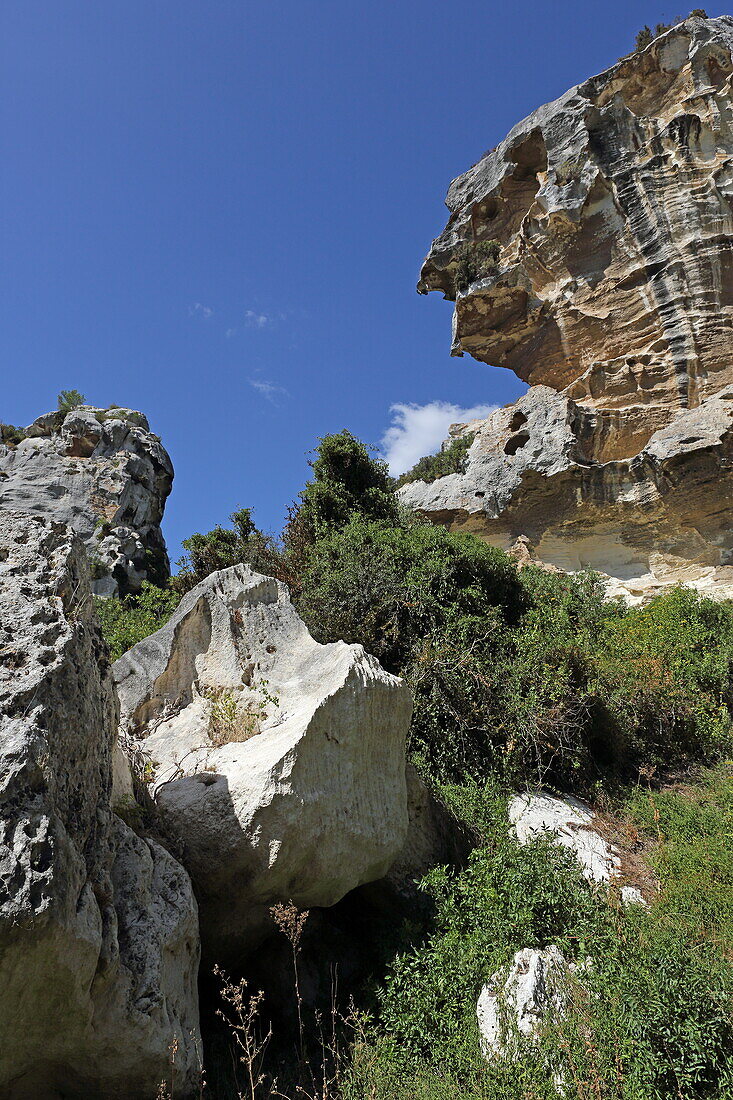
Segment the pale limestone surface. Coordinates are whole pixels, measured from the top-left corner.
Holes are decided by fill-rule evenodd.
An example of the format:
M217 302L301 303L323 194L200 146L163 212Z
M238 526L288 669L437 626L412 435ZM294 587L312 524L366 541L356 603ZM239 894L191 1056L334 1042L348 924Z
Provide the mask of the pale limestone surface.
M613 883L618 880L622 867L622 861L618 849L601 835L595 821L595 814L588 804L570 795L559 797L540 790L514 795L509 804L509 820L520 843L525 844L542 835L548 835L554 843L567 848L574 854L587 881L592 884ZM619 891L623 904L647 904L641 892L635 885L624 884Z
M145 416L130 409L99 409L84 405L65 415L53 412L40 417L25 430L28 436L16 445L0 444L0 510L19 510L68 524L83 541L93 565L94 589L97 594L109 596L138 591L143 580L163 581L171 572L160 525L173 478L173 464L157 436L151 433Z
M408 824L404 748L412 707L409 688L357 645L315 643L292 606L284 586L241 565L213 573L187 595L168 624L138 644L114 664L125 737L135 739L151 762L154 776L152 787L164 828L178 843L198 893L204 951L216 960L238 959L273 926L267 909L274 903L292 901L300 908L333 905L351 889L384 876L404 846ZM232 719L225 744L217 732L216 707L226 707Z
M666 424L656 429L638 452L607 460L604 450L619 450L624 427L621 414L587 408L545 386L535 386L513 404L472 425L476 435L468 453L465 473L446 476L432 483L412 482L398 490L401 501L451 530L472 531L490 543L510 551L521 538L527 550L526 561L538 561L570 573L588 567L606 575L610 593L636 603L677 582L721 598L733 596L733 526L730 521L733 498L733 386L728 387L695 409L675 411Z
M419 289L454 296L452 275L458 245L464 240L497 240L502 246L498 270L456 297L454 352L510 368L530 384L546 384L584 403L612 409L642 404L690 407L732 382L730 344L733 321L733 269L729 263L733 227L733 130L730 83L733 18L715 19L689 18L656 39L651 45L572 89L520 122L498 146L451 184L448 194L449 222L424 262Z
M476 1008L481 1051L486 1060L507 1053L512 1043L512 1029L525 1038L533 1037L541 1024L553 1012L562 1012L565 1002L563 984L573 967L569 967L562 952L553 944L542 950L524 948L516 953L508 970L497 971L481 989Z
M197 1077L198 1007L196 981L199 951L197 911L188 874L157 842L139 837L111 812L111 763L118 711L106 648L93 612L88 569L82 544L66 526L20 513L0 512L0 988L0 1095L11 1100L79 1100L93 1096L105 1100L148 1100L167 1073L169 1044L177 1039L180 1094L192 1095Z

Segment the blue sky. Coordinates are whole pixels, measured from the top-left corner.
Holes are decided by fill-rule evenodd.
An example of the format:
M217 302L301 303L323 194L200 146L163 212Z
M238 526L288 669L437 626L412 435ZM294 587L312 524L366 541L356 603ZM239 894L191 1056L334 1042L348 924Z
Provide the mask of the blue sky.
M241 0L6 0L2 23L0 115L4 154L0 178L2 395L0 419L22 425L53 406L60 388L79 388L90 402L142 408L172 454L177 475L164 526L174 560L187 533L212 528L238 506L253 506L260 526L275 532L306 477L308 453L320 435L346 427L376 445L391 425L411 433L408 444L435 434L435 401L466 408L512 401L523 389L511 373L449 356L451 306L435 295L419 298L414 287L423 255L444 224L446 185L529 111L628 52L638 28L678 14L655 3L494 2Z

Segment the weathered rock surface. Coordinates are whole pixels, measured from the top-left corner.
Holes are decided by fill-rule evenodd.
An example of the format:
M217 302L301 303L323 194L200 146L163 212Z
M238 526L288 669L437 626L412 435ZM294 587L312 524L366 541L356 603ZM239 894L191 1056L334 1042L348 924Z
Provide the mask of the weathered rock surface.
M137 836L111 812L111 757L116 730L117 706L106 648L93 613L88 568L82 544L67 527L22 513L0 512L0 988L0 1095L11 1100L79 1100L93 1096L105 1100L149 1100L168 1073L168 1047L177 1040L177 1078L182 1097L193 1094L198 1068L196 1048L198 1017L196 982L199 949L196 905L186 871L157 843Z
M408 827L404 842L385 878L365 888L366 895L376 904L415 905L428 900L417 890L417 883L434 867L444 864L458 869L465 865L470 852L475 845L475 838L471 833L429 789L413 765L408 764L406 768Z
M508 971L496 971L481 991L476 1007L482 1055L487 1059L508 1053L516 1036L531 1038L552 1012L562 1012L566 1001L564 986L569 974L576 967L567 963L563 954L556 946L551 945L543 950L525 948L517 952Z
M733 156L730 85L733 18L691 18L669 30L646 48L572 89L519 123L495 149L452 183L447 196L450 220L424 263L419 290L439 289L452 298L456 249L462 241L495 239L503 246L497 271L456 297L455 351L515 370L527 383L548 385L584 402L609 408L648 403L692 407L733 380L729 347L733 317L733 268L731 264Z
M102 595L116 595L139 591L142 580L161 581L169 576L170 568L160 524L173 478L171 459L141 413L122 408L105 410L82 406L66 414L52 413L40 417L20 434L26 436L18 442L0 443L0 509L15 509L68 524L83 541L92 562L95 593Z
M510 368L533 387L523 399L480 422L464 474L403 487L401 498L439 523L473 531L503 548L526 536L533 557L564 570L591 566L612 578L611 590L638 600L671 583L685 582L723 597L733 595L733 539L730 526L733 286L733 117L731 98L733 18L690 18L600 75L574 88L517 125L501 143L452 184L448 194L449 222L424 263L419 290L440 290L455 302L453 352ZM463 291L454 293L454 271L462 242L491 240L502 245L497 264Z
M557 797L546 792L529 792L514 796L509 805L509 819L520 843L524 844L544 834L550 835L554 843L567 848L574 854L586 879L593 884L619 882L628 877L623 868L620 852L600 831L593 811L588 804L572 796ZM626 904L636 903L646 904L639 887L627 881L621 888L621 899Z
M274 903L291 900L300 908L333 905L351 889L384 876L403 847L408 824L404 745L411 714L411 698L405 683L388 673L358 645L315 643L290 603L285 586L242 565L214 573L189 593L166 626L131 649L114 666L125 736L140 741L154 772L153 788L164 828L177 841L198 893L205 952L216 960L236 959L272 927L267 908Z
M509 551L521 538L529 557L568 572L590 567L611 577L610 590L634 602L670 584L682 582L723 598L733 596L733 529L730 519L733 496L733 385L707 400L699 408L678 411L669 423L656 430L638 453L614 459L606 455L620 448L618 415L584 407L545 386L536 386L512 405L471 426L476 434L469 451L465 473L443 477L430 484L412 481L399 490L401 501L454 530L468 530Z

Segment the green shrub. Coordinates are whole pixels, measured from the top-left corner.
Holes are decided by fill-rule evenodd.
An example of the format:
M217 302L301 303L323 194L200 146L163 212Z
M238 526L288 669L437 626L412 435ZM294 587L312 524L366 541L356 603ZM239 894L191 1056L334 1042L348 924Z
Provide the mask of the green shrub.
M450 441L449 445L436 454L423 457L408 471L402 474L397 480L397 486L420 480L427 483L431 483L441 477L455 473L464 473L466 468L468 452L475 438L475 432L468 432Z
M416 696L415 717L411 734L413 748L428 758L441 775L458 775L471 759L476 767L486 755L485 731L476 725L474 709L483 705L487 682L480 655L496 650L508 622L517 620L525 601L514 563L502 552L469 535L449 533L442 528L416 522L395 526L354 515L342 530L317 541L312 549L297 606L314 636L321 641L361 642L388 670L405 674Z
M627 912L587 887L569 853L541 840L521 848L507 830L504 798L496 787L446 791L454 806L465 809L484 837L464 872L432 871L423 884L436 903L435 921L415 946L396 957L379 992L379 1007L368 1039L354 1048L347 1097L386 1100L417 1095L444 1100L518 1100L565 1097L569 1100L696 1100L733 1097L733 853L729 841L733 815L733 781L730 767L707 777L700 787L656 796L636 790L626 807L631 820L660 840L655 862L660 878L660 896L648 911L636 906ZM548 1020L533 1045L516 1037L513 1057L485 1062L480 1058L475 1008L480 987L523 946L543 947L556 943L568 959L593 960L567 986L569 1010ZM419 1092L409 1093L409 1082L419 1081Z
M27 432L22 428L10 424L0 423L0 441L7 446L14 448L27 437Z
M314 475L301 493L298 511L298 521L314 540L326 536L344 526L355 513L373 521L397 522L398 510L394 494L394 482L389 474L385 462L372 458L367 447L346 430L323 437L317 449L317 457L311 464Z
M454 274L454 287L456 291L463 292L467 290L471 284L494 273L497 267L501 246L496 240L478 242L474 241L461 243L456 255L456 266Z
M119 600L115 598L95 597L94 602L105 639L110 649L111 659L115 660L134 645L163 626L178 605L181 596L173 592L161 589L147 582L142 582L140 594Z
M273 540L261 532L253 522L251 509L243 508L231 514L232 529L218 526L206 534L195 533L181 543L187 553L177 562L178 573L171 579L171 586L179 595L187 592L211 573L237 564L246 563L256 570L269 575L278 575L279 552Z
M85 396L75 389L63 390L58 394L57 401L58 411L65 415L74 409L85 404Z
M598 711L599 729L605 734L617 760L630 760L643 767L679 766L690 760L710 761L729 750L731 742L731 716L733 709L733 605L703 599L689 589L675 588L640 608L628 609L624 614L605 621L592 656L590 688L597 693L601 706Z

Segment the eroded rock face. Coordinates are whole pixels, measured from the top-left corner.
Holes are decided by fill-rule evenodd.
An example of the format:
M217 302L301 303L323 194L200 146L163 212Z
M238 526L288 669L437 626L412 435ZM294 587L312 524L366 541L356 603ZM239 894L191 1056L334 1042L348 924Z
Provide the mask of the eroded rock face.
M730 532L733 285L733 132L731 104L733 18L690 18L616 65L536 111L449 188L450 220L424 263L419 290L439 289L455 302L453 351L512 369L533 388L521 400L478 423L464 474L403 487L401 499L437 522L469 530L506 549L523 539L528 557L566 571L589 567L609 575L611 591L634 601L644 599L666 585L683 582L720 596L733 596L733 540ZM502 248L493 269L489 262L461 292L454 292L454 277L462 245L496 239Z
M241 565L212 574L187 595L169 622L114 663L125 737L138 741L149 760L154 777L152 786L165 830L178 844L198 892L205 952L216 961L236 960L273 927L268 910L274 903L293 901L300 909L333 905L353 888L384 876L403 847L408 824L404 745L411 715L411 698L405 683L388 673L358 645L315 643L290 603L284 586Z
M0 1094L10 1100L79 1100L93 1096L106 1100L136 1100L153 1096L168 1073L168 1046L177 1040L177 1077L183 1097L194 1094L198 1072L198 1010L196 984L199 949L196 905L186 871L157 843L139 837L111 812L112 756L118 710L106 647L93 614L88 567L82 543L64 526L17 512L0 512L0 988Z
M121 595L138 591L143 580L161 582L169 576L170 568L160 524L174 474L169 456L141 413L125 409L100 409L84 406L67 413L46 413L22 432L25 438L0 444L0 509L16 509L68 524L85 544L92 566L95 593L102 595Z
M476 434L469 451L465 473L443 477L430 484L413 481L398 491L402 501L431 519L455 530L471 531L506 550L524 548L523 561L540 561L566 572L589 567L609 576L609 591L637 603L669 585L682 582L719 597L733 597L733 531L730 520L733 497L733 385L691 410L678 410L655 431L637 454L639 435L629 419L617 412L587 408L545 386L536 386L515 403L470 426ZM608 457L626 449L628 456Z
M496 271L456 296L454 351L512 369L529 384L545 384L587 404L611 409L647 403L691 407L733 381L730 352L733 317L733 210L733 137L730 84L733 18L690 18L600 75L577 86L515 126L506 139L451 185L447 199L451 219L424 262L420 290L439 289L453 299L453 272L458 245L463 241L495 239L503 246Z

